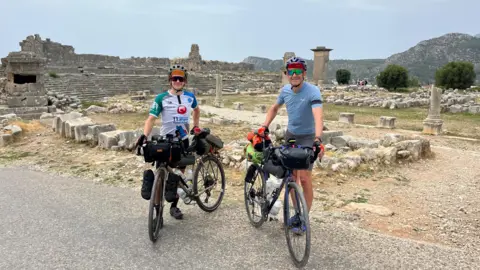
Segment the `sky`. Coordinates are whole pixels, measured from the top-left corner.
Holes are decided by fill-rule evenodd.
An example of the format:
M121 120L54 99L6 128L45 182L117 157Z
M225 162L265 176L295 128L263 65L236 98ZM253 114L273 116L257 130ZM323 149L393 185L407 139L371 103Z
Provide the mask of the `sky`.
M313 59L313 53L310 49L320 46L331 48L330 59L362 59L383 58L406 50L421 41L453 32L458 32L473 35L480 33L480 26L474 22L480 9L480 0L280 0L184 0L180 1L148 0L0 0L2 24L0 28L0 57L6 57L9 52L20 50L19 42L29 35L38 34L44 39L49 38L53 41L74 47L76 53L101 54L124 57L187 57L193 43L198 44L203 59L233 62L239 62L250 55L280 60L286 52L295 52L297 56Z

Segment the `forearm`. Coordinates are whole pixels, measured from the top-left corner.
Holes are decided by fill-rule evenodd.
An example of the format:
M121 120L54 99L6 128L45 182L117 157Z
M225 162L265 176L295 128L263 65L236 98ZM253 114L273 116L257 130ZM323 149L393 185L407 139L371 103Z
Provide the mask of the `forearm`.
M266 118L263 124L263 126L269 127L271 123L276 116L278 112L278 107L274 105L272 106L271 106L267 113Z
M315 129L315 136L318 137L322 136L323 132L323 108L315 108L314 111Z
M193 112L193 126L197 126L198 128L199 124L200 114L200 109L195 109Z
M146 136L149 136L153 128L154 122L155 122L155 118L151 117L149 117L145 122L144 129L144 133L142 133Z

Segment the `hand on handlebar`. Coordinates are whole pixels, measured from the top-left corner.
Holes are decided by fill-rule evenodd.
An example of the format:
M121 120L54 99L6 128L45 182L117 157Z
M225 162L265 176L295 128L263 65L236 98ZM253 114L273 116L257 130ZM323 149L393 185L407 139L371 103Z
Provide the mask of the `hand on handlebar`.
M147 136L143 134L137 139L136 145L135 145L136 147L144 145L147 141Z
M313 145L315 156L315 158L317 158L317 156L320 161L323 157L325 152L324 147L324 146L321 142L317 141L315 141Z
M201 133L202 129L201 129L197 126L195 126L191 129L190 134L193 135L197 135Z

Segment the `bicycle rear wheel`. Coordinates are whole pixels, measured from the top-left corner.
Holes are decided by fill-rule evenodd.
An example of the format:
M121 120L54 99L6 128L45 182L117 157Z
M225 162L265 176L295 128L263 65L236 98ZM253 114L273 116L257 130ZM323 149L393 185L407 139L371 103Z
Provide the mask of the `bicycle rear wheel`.
M152 190L149 207L148 226L149 237L152 242L156 242L157 241L160 229L163 227L163 215L164 201L163 203L164 195L164 183L166 176L166 171L163 169L159 170L159 175L155 178Z
M225 174L222 163L214 156L210 155L204 155L196 167L194 172L193 183L193 194L196 194L195 199L201 209L206 212L212 212L216 210L220 205L223 199L225 191L225 187L226 183ZM213 205L209 205L209 200L215 192L214 191L218 184L221 188L218 192L218 199L211 204ZM201 176L203 184L199 186L199 176ZM203 190L200 190L201 194L199 194L199 188L203 188ZM206 198L201 198L203 194Z
M294 182L289 182L286 187L285 193L284 216L285 231L288 248L295 265L300 268L305 266L307 263L310 255L311 237L308 208L303 193L298 185ZM300 238L304 238L305 243L298 245L301 247L297 249L295 244ZM293 210L294 215L291 215L290 210Z
M259 167L255 165L250 165L254 167L248 168L255 168L252 177L251 182L244 181L244 198L246 210L249 219L251 224L255 227L260 227L266 220L266 215L264 215L262 210L265 206L266 200L266 182L265 177L263 171ZM258 208L255 207L257 204Z

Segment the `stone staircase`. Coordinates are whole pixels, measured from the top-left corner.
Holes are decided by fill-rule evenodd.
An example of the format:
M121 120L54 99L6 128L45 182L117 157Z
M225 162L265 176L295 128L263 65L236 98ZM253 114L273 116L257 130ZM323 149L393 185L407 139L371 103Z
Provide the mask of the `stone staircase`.
M158 75L130 75L116 74L110 75L106 74L102 75L97 74L87 76L83 74L63 74L57 78L53 78L49 76L45 76L45 90L60 94L64 94L68 96L76 96L81 100L100 100L104 97L133 93L139 91L150 90L152 94L157 94L166 90L169 86L167 81L166 74ZM223 91L228 92L232 92L246 88L254 88L259 86L266 82L279 83L278 76L253 77L248 75L228 75L223 77ZM187 89L194 89L201 93L208 93L216 88L216 78L211 74L190 74Z

